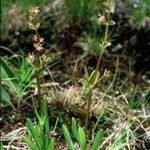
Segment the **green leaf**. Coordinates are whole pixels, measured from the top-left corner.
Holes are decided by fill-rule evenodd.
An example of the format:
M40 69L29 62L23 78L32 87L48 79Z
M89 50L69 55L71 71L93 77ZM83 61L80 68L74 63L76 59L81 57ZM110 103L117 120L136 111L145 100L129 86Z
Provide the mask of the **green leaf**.
M110 20L108 24L111 25L115 25L117 23L115 21L111 20Z
M49 135L45 135L45 144L44 144L46 148L47 149L48 149L50 142L50 140Z
M91 73L90 78L90 82L94 87L96 85L100 77L100 72L96 70L95 70Z
M43 115L40 116L39 113L38 114L36 107L35 109L35 113L38 119L40 126L41 127L43 128L46 120L47 114Z
M3 53L11 53L13 55L16 53L14 52L10 49L9 48L4 46L0 46L0 47L2 50L3 51L7 51Z
M98 150L100 143L101 143L104 136L104 132L103 129L100 129L96 135L95 139L94 140L93 147L92 145L92 150Z
M17 92L17 86L15 85L19 84L18 80L14 73L12 72L10 66L9 68L9 64L7 64L7 63L4 59L0 58L1 70L1 76L2 80L7 80L8 85L12 90L13 88L13 91Z
M48 126L50 126L49 121L49 119L47 115L46 114L45 125L45 131L47 135L50 131L50 127Z
M16 76L15 75L11 70L8 63L2 58L0 58L1 70L1 74L2 78L6 79L11 78L9 79L13 79L14 82L17 82Z
M48 147L47 150L54 150L55 142L55 138L53 136L51 139Z
M10 89L11 90L17 94L18 98L22 98L24 91L24 90L20 82L19 81L19 80L16 75L12 72L12 68L11 68L9 63L2 58L0 58L1 69L1 73L2 81L4 81L4 82Z
M41 147L40 143L38 139L38 135L36 130L31 120L28 118L27 121L27 127L34 139L39 149L41 148Z
M70 136L70 134L66 126L64 124L62 127L65 139L67 143L70 150L75 150L73 142Z
M86 150L86 136L84 131L83 128L79 127L78 129L79 139L79 143L81 150Z
M96 127L97 129L98 123L99 123L101 118L103 117L107 110L105 107L100 111L100 113L97 120L93 129L93 132L95 132Z
M40 23L38 22L35 26L36 30L37 29L40 27Z
M7 91L3 88L1 84L0 83L1 88L0 86L1 90L0 93L1 91L1 99L5 102L10 104L11 105L12 105L11 101L11 97Z
M72 122L71 126L72 130L74 136L78 142L79 144L79 137L78 133L77 126L75 118L72 118Z
M4 150L3 145L4 144L0 144L0 150Z
M34 71L33 66L32 68L30 63L29 65L29 63L23 56L19 56L21 57L17 58L18 61L17 70L14 72L18 78L19 81L25 86L27 86L30 82L31 84L31 82L33 78Z
M111 150L118 150L126 145L127 145L127 132L125 128L121 128L119 131L119 132L114 142L111 147Z
M28 136L23 136L22 138L24 142L28 144L29 148L32 150L37 150L36 146Z
M46 140L46 136L43 131L44 131L44 129L40 127L39 140L38 141L40 142L38 142L40 146L41 149L44 149L46 146L46 142L45 144Z

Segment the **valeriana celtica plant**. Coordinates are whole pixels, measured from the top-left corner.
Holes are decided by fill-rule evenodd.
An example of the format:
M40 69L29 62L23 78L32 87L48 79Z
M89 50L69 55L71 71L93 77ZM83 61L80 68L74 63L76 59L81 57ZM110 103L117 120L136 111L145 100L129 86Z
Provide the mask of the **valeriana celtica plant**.
M101 61L103 54L107 48L107 47L111 45L111 43L108 38L109 34L109 27L110 25L114 25L116 23L111 19L110 12L111 14L112 0L105 0L103 4L104 8L104 12L101 13L98 20L100 24L105 26L105 30L103 38L100 42L100 46L101 52L100 50L98 55L99 55L95 69L90 75L83 80L84 90L86 95L87 103L86 113L85 122L85 130L87 130L89 119L90 112L91 108L92 98L92 92L95 87L97 84L99 82L105 78L109 77L111 72L106 69L105 70L103 74L104 75L101 75L99 70Z
M40 80L39 76L40 74L40 70L42 66L41 56L42 54L40 53L44 51L43 43L44 39L39 35L38 30L40 26L40 24L38 20L38 14L40 13L40 9L37 7L31 7L33 8L29 9L28 14L28 25L29 29L33 30L34 32L33 36L32 34L32 39L34 43L33 45L35 49L35 50L31 55L30 53L28 59L30 63L34 66L36 73L37 88L37 92L38 106L40 109L42 102L42 97L41 93Z

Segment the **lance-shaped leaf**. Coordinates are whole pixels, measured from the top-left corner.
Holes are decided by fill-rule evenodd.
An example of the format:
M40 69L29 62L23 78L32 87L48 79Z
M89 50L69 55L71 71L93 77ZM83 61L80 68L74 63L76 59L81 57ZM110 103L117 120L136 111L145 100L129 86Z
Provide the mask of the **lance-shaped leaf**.
M70 150L75 150L74 145L69 132L66 126L64 124L62 127L65 139L67 143Z
M75 118L72 118L72 122L71 126L73 134L79 144L79 136L76 122Z
M86 136L84 131L83 128L79 127L78 129L79 139L79 143L81 150L86 150Z
M96 135L96 136L93 143L92 150L98 150L100 143L101 143L104 136L104 132L103 129L100 129Z

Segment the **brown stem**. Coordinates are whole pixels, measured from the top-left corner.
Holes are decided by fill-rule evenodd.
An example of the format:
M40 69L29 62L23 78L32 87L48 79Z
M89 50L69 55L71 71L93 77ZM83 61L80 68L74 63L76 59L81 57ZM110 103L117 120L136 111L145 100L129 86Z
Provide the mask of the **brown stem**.
M85 125L85 131L87 131L89 121L89 117L91 108L92 96L92 89L90 89L90 90L87 97L88 99L86 112Z
M41 89L40 84L39 71L39 55L37 55L37 67L36 74L37 86L38 92L37 96L38 102L38 108L41 108L42 101L41 96Z
M96 71L97 69L98 71L100 64L103 54L104 50L103 48L99 56L96 67Z
M85 125L85 132L87 129L89 121L89 117L91 108L92 98L92 94L93 88L91 89L90 90L87 97L88 99L86 112ZM99 68L102 57L105 50L105 48L103 48L99 56L96 67L96 70L100 69ZM108 37L109 26L107 23L106 25L104 39L104 44L106 44Z
M98 70L100 65L101 60L105 49L106 48L102 48L102 50L99 56L96 67L96 70ZM109 25L106 25L105 32L104 40L104 44L107 42L108 36Z
M104 41L106 44L108 36L109 25L107 24L106 24L105 32Z
M37 97L38 103L38 107L41 111L42 105L42 97L41 93L40 80L39 76L40 70L40 59L39 61L40 57L39 59L39 54L37 54L37 57L36 62L37 60L36 64L37 62L36 66L37 64L36 69L37 69L36 72L37 88L38 92ZM35 32L38 38L39 33L38 35L38 31L39 30L35 29ZM39 41L39 37L37 42L38 44Z

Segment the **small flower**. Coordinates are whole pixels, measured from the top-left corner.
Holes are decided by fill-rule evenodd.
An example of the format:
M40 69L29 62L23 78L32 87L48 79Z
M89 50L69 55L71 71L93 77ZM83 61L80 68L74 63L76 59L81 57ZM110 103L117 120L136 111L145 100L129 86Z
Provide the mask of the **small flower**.
M111 46L111 42L107 42L106 45L107 47Z
M99 44L100 46L101 47L105 49L110 46L111 46L111 42L107 41L104 41L104 40Z
M30 53L29 52L28 61L31 63L33 63L35 59L34 55Z
M40 35L39 34L35 34L32 36L32 40L36 42L39 41L40 37Z
M27 23L29 27L29 28L33 28L34 26L35 25L31 22L27 22Z
M42 44L38 43L36 44L34 44L35 49L39 52L43 50L44 48Z
M31 22L27 22L28 25L31 26L32 26L32 23Z
M107 21L106 20L105 16L99 16L99 21L102 25L103 24Z
M111 72L109 70L105 69L104 72L103 76L106 77L110 77L111 76Z
M31 13L37 15L40 11L39 7L32 7L31 9Z

